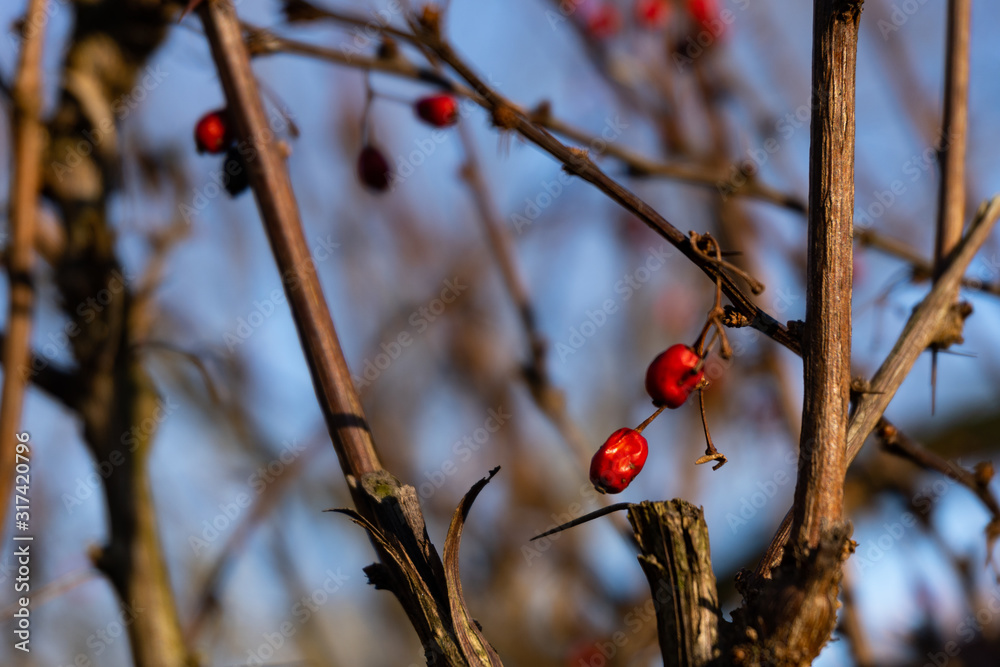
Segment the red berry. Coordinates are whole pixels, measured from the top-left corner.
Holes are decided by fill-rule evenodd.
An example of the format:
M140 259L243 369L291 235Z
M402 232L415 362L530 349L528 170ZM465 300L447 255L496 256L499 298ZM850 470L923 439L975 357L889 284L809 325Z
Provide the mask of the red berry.
M586 20L586 29L595 39L604 39L612 37L620 30L622 23L622 19L618 8L614 5L607 2L600 2L589 14Z
M691 347L681 344L677 344L669 348L654 359L647 371L645 383L646 389L656 406L664 406L673 409L683 404L691 393L703 379L704 369L695 370L702 360Z
M662 28L666 25L670 12L670 5L669 0L638 0L635 6L635 11L636 19L640 26L650 29L658 29Z
M358 157L357 170L359 178L363 184L376 191L383 191L389 186L391 173L388 162L380 150L370 145L363 147Z
M623 428L614 432L593 456L590 469L590 480L598 492L614 494L622 492L640 472L647 458L648 452L648 442L638 431L628 428Z
M226 109L220 109L208 113L201 117L196 124L194 134L197 149L199 153L225 153L232 140L232 133Z
M415 111L419 118L436 127L449 127L455 125L458 121L458 105L455 99L449 95L442 94L422 98L415 103Z
M712 23L719 15L719 10L717 0L688 0L687 5L687 11L700 28L711 32Z

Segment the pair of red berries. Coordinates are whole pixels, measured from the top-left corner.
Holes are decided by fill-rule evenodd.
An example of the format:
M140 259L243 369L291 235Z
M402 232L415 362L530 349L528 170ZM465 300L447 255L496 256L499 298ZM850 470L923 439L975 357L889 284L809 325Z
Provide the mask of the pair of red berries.
M249 186L248 168L243 155L237 148L232 122L226 109L218 109L205 114L196 122L194 134L196 148L199 153L226 154L223 163L223 175L227 192L234 197L246 190Z
M600 493L622 493L642 470L648 455L648 443L641 432L652 418L636 429L625 428L614 431L592 458L590 469L590 481ZM664 408L678 409L703 380L702 358L689 346L678 344L672 346L656 357L647 370L645 384L647 392L659 410L654 417Z
M376 192L383 192L389 187L392 177L390 164L382 151L372 144L366 144L359 154L356 167L359 180L366 186ZM414 105L414 111L419 118L435 127L449 127L455 125L459 118L458 104L454 97L444 94L420 98Z
M605 39L614 36L622 28L623 20L616 4L604 0L589 10L585 22L587 30L595 39ZM640 27L648 29L662 29L667 25L671 12L671 0L637 0L634 8L635 20ZM700 28L706 29L712 20L719 15L717 0L687 0L685 7L687 13Z

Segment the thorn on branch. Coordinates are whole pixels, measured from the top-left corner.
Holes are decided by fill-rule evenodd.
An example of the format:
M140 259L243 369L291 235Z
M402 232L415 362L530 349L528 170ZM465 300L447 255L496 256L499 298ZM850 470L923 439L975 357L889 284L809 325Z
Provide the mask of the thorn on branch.
M428 3L422 7L420 15L418 20L421 27L429 36L440 39L441 31L441 23L442 13L440 8L436 4Z
M285 17L287 23L294 23L309 22L324 18L326 14L316 6L304 0L283 0L281 10Z
M511 131L516 129L518 125L518 117L516 111L511 107L504 105L498 105L493 109L492 120L495 127L503 131Z
M529 541L534 541L554 534L582 524L620 510L628 509L634 504L626 502L618 503L599 509L560 525L552 529L535 536Z

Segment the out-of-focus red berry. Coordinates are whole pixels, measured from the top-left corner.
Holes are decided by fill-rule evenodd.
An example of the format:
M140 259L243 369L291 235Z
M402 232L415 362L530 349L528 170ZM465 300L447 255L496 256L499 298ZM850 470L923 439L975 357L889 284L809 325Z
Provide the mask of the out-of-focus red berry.
M590 470L590 479L596 490L602 493L614 494L622 492L640 472L648 456L648 442L638 431L628 428L623 428L614 432L599 449L592 459Z
M591 36L597 39L607 39L618 33L622 26L622 19L621 14L617 7L609 2L599 2L589 12L585 20L586 29Z
M648 368L645 383L646 389L656 406L664 406L674 409L682 405L704 377L704 368L697 368L702 358L690 347L680 343L669 348L655 358Z
M660 29L666 26L670 13L670 4L669 0L637 0L635 7L635 14L637 22L641 27L649 29Z
M224 108L207 113L197 121L194 133L196 147L199 153L225 153L232 141L232 132L228 115Z
M358 177L362 183L373 190L380 192L386 190L390 182L391 170L388 162L380 150L370 145L363 147L359 155L357 165Z
M426 122L436 127L449 127L454 125L458 122L459 116L458 104L453 96L442 94L422 98L415 103L415 109L417 116Z
M720 13L717 0L688 0L686 8L689 14L700 29L712 31L712 22L719 18Z

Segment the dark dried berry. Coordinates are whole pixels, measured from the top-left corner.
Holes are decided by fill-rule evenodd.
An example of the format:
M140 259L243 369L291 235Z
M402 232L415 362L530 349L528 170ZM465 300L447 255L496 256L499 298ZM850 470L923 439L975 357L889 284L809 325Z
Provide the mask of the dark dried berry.
M380 150L370 145L363 147L358 157L357 168L358 177L362 183L373 190L381 192L387 189L390 182L391 172L388 162Z
M231 146L228 150L223 164L223 168L225 179L225 187L228 193L234 198L246 190L249 186L249 179L247 163L245 159L236 146Z

